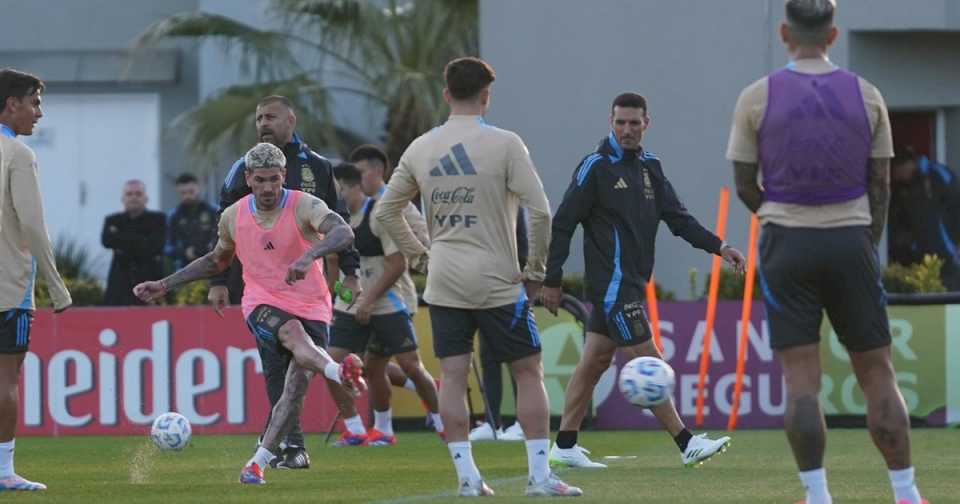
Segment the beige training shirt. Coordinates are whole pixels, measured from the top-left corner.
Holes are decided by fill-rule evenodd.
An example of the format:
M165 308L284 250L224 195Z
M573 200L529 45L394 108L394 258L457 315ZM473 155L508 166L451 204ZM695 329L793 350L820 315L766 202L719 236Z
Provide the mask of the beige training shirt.
M55 309L62 309L72 304L72 300L56 268L54 253L45 223L40 192L36 157L32 150L18 139L0 133L0 237L0 312L17 308L29 310L35 309L34 296L36 275L38 271L47 282L49 293Z
M424 298L430 304L455 308L482 309L515 304L522 296L516 244L516 218L520 206L527 208L529 241L528 261L522 277L536 281L543 281L550 230L550 213L548 201L526 146L517 134L488 125L477 115L451 115L447 122L416 139L404 153L388 185L388 189L374 211L374 217L405 256L416 259L428 249L418 241L403 218L403 210L417 193L421 194L430 237L428 277Z

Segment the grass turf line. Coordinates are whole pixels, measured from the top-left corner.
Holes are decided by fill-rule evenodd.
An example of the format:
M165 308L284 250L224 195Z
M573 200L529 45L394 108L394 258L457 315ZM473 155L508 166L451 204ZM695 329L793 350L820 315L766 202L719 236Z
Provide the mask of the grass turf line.
M241 466L251 455L256 436L195 436L192 445L180 453L162 453L153 448L147 437L80 437L48 438L26 437L18 439L16 469L22 476L46 483L51 489L38 494L2 495L0 499L21 501L114 503L151 502L170 504L185 502L441 502L454 500L456 478L446 448L433 433L399 433L397 446L376 448L322 448L322 435L307 436L312 466L306 471L267 470L265 487L241 486L237 481ZM611 466L605 470L565 470L561 476L568 483L582 487L586 495L576 502L715 503L793 503L804 497L784 435L779 431L737 431L731 449L698 469L681 468L678 450L670 438L660 431L585 432L579 441L599 460L606 455L636 455L637 459L603 460ZM865 430L830 430L826 459L830 487L836 502L884 503L893 502L886 471ZM955 482L960 444L960 430L925 429L913 431L913 450L918 482L925 497L936 504L960 502L960 488ZM474 455L486 479L492 483L500 502L530 502L522 496L526 481L526 458L523 443L474 443Z

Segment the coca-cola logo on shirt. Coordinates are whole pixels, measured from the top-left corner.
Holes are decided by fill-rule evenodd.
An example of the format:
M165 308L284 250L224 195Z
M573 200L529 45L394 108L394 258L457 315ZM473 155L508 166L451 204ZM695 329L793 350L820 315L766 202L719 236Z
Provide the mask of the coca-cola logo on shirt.
M431 195L431 203L436 204L444 203L451 204L472 204L474 200L474 196L475 188L471 187L462 186L451 190L443 190L439 188L435 188Z

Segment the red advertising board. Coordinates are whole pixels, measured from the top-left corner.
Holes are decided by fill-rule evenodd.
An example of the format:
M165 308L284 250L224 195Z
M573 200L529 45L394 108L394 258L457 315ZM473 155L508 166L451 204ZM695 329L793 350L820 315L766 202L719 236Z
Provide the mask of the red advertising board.
M176 411L187 416L197 433L247 433L260 431L265 423L269 407L254 338L245 327L239 309L229 309L222 320L208 307L75 309L56 315L47 310L39 311L32 331L30 347L22 372L19 435L134 434L145 432L155 416L167 411ZM336 414L336 409L322 380L316 377L311 383L302 417L303 428L307 431L325 431ZM365 398L359 398L358 404L366 404Z

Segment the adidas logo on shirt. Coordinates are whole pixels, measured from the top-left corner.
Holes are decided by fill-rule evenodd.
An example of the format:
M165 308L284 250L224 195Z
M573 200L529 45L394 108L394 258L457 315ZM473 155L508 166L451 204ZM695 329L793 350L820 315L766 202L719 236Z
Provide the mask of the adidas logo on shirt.
M264 250L275 250L275 246L272 243L272 241L268 241L268 242L264 248Z
M615 189L626 189L629 187L628 186L624 179L621 177L614 186Z
M462 143L458 143L451 148L453 159L448 153L442 157L438 166L433 167L429 174L434 177L465 175L476 175L477 172ZM460 168L460 169L454 164L453 157Z

